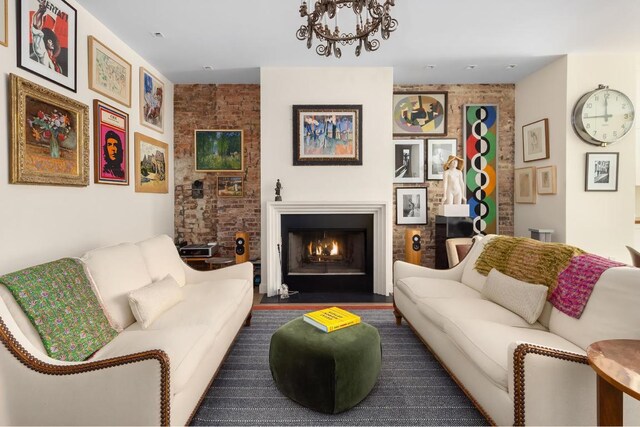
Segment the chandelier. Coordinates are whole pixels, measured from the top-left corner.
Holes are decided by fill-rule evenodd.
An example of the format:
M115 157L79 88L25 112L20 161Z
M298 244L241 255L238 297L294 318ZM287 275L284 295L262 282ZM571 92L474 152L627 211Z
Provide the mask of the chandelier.
M385 40L389 38L391 32L395 31L398 24L396 19L391 18L389 11L395 4L395 0L384 0L383 5L377 0L316 0L313 11L309 11L306 0L303 0L300 7L300 16L307 19L306 25L302 25L295 34L298 40L306 40L308 50L312 47L314 35L321 43L315 48L317 54L328 57L333 53L337 58L341 58L341 50L339 44L344 46L358 42L355 51L357 57L362 51L363 46L366 51L376 51L380 45L380 41L375 38L369 38L380 31L381 38ZM347 33L341 31L338 26L340 11L346 8L352 10L353 14L351 20L355 17L355 31ZM328 26L327 22L333 20L333 30ZM344 12L340 18L344 19Z

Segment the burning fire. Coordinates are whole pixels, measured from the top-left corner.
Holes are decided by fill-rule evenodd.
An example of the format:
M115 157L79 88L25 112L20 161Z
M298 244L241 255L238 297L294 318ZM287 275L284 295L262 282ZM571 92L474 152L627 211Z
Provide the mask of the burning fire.
M308 246L307 246L309 254L312 255L322 256L323 255L339 255L339 246L337 241L333 240L330 244L319 241L315 246L313 242L309 242Z
M330 255L338 255L338 245L336 241L333 241L332 244L332 248L330 252Z

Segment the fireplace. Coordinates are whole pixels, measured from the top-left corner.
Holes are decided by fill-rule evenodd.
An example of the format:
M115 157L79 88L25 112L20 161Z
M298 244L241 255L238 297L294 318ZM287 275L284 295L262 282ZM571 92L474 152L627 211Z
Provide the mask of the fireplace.
M297 290L301 292L373 292L373 215L367 214L297 214L281 216L282 265L283 281L288 285L290 290Z

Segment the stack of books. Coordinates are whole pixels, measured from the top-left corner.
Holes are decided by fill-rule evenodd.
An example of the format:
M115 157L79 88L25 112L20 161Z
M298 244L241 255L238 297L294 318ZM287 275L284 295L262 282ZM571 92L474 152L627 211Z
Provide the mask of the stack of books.
M362 321L359 316L337 307L332 307L330 308L324 309L304 314L303 319L306 322L327 333L358 324Z

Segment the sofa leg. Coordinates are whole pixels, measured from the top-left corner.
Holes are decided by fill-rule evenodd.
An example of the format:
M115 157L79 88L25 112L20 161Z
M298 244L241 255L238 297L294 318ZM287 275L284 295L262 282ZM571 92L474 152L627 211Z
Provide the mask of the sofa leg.
M395 322L397 326L400 326L402 321L402 314L394 307L393 313L395 317Z
M249 327L251 324L252 312L250 312L246 318L244 324L245 327Z

